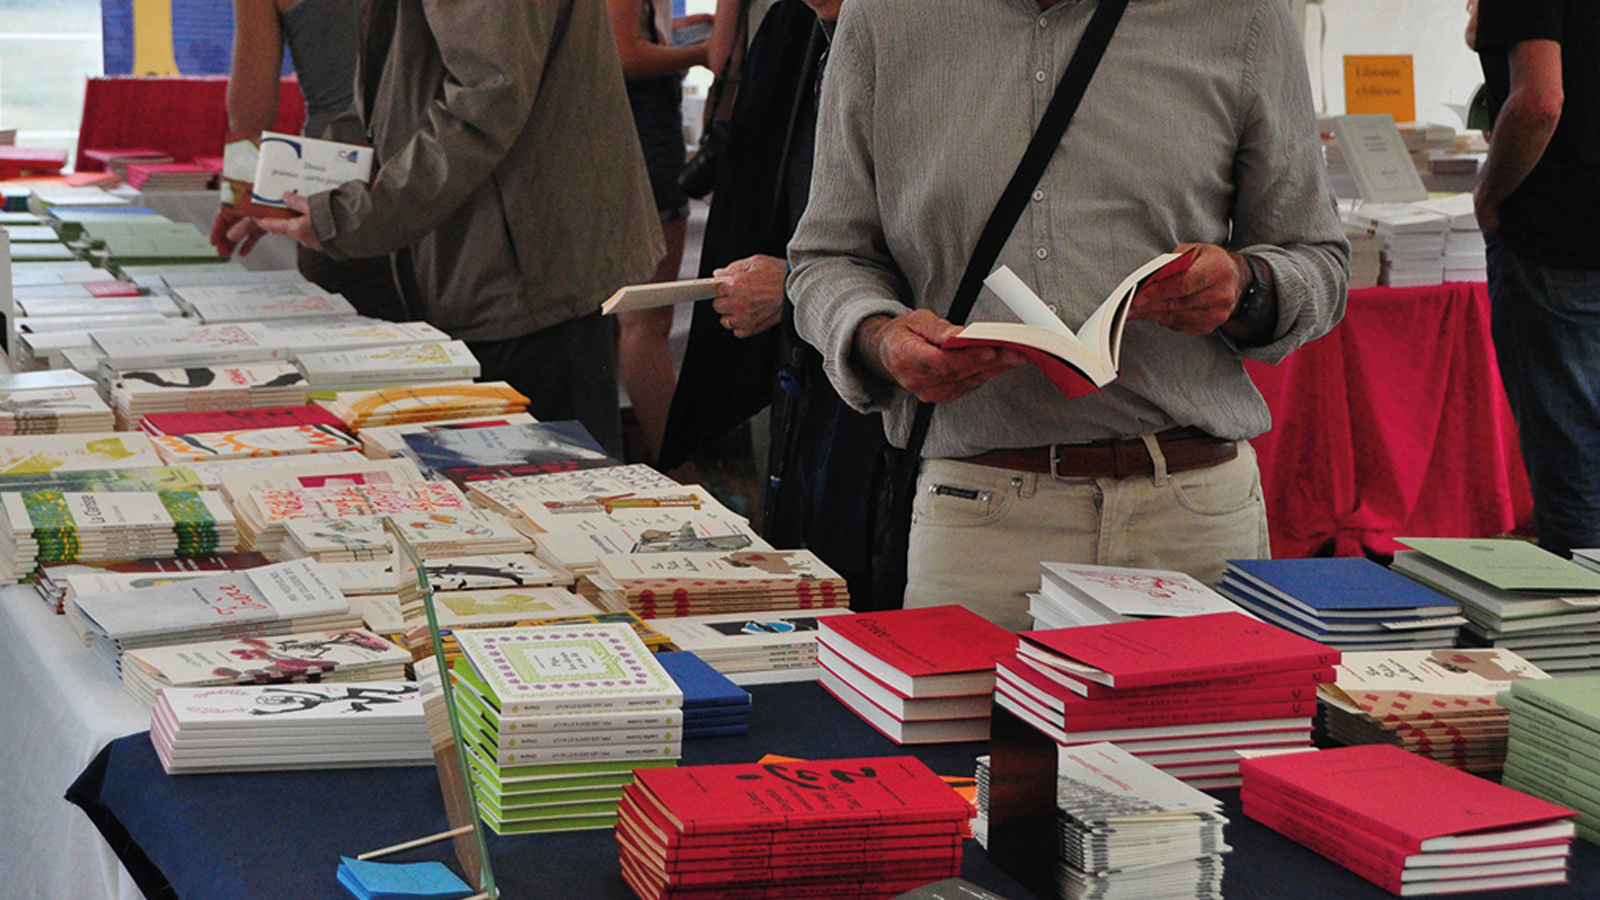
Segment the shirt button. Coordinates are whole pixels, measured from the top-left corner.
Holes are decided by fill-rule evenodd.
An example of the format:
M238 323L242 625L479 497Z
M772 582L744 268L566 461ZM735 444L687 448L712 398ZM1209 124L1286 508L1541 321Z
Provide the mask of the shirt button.
M1042 247L1036 248L1035 254L1037 259L1042 260L1046 259L1049 254L1048 248Z
M1041 28L1046 28L1048 25L1048 19L1042 15L1038 20L1038 26Z
M1041 190L1035 190L1032 195L1032 200L1035 202L1039 202L1043 200L1044 196L1044 192Z
M1058 314L1058 306L1055 304L1050 304L1046 306L1052 314Z
M1042 83L1046 81L1047 77L1047 73L1043 70L1039 70L1034 73L1034 76L1036 82Z

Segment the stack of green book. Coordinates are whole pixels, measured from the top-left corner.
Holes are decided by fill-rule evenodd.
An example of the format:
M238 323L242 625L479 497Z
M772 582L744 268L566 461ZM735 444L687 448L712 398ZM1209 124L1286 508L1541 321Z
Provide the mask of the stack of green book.
M499 833L557 831L614 827L623 786L631 782L633 769L673 766L681 754L683 693L626 624L581 624L456 631L462 657L453 666L457 722L483 820Z
M1592 843L1600 843L1600 676L1512 682L1510 690L1500 694L1497 701L1510 711L1510 733L1502 783L1577 811L1576 827L1580 836Z
M104 493L33 490L0 494L0 583L13 583L30 574L38 566L72 562L188 557L232 550L237 542L237 530L232 512L218 493L183 491Z
M165 220L147 216L129 216L118 219L84 223L82 240L94 249L102 249L109 256L110 268L126 265L181 264L193 262L211 263L217 261L219 255L205 234L192 224Z

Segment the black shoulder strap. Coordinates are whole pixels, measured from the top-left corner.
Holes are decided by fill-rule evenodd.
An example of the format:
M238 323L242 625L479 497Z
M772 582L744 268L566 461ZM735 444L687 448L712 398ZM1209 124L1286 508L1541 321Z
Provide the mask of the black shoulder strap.
M1129 0L1099 0L1099 4L1024 155L982 231L946 317L953 324L964 326L982 286L1028 202L1029 197L1045 171L1079 105ZM934 403L919 403L906 449L913 460L918 456L931 421Z

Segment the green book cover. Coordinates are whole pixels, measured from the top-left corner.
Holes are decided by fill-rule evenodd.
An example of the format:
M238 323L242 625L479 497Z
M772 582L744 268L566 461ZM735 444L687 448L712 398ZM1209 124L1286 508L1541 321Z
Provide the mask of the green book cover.
M1600 676L1582 676L1512 683L1510 693L1513 698L1557 715L1593 731L1600 731Z
M1525 541L1511 539L1433 538L1403 537L1397 541L1459 571L1501 590L1585 593L1600 593L1600 574Z
M215 261L219 256L205 234L192 224L160 220L149 221L155 217L126 217L122 220L85 223L84 237L105 248L114 259L126 263L194 260Z
M462 630L454 635L484 697L497 705L501 714L509 716L682 706L682 692L631 628L610 623Z

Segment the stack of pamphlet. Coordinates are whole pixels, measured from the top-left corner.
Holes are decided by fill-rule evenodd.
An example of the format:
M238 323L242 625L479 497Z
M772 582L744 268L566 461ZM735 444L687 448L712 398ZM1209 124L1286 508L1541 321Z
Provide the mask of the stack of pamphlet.
M278 559L286 536L286 522L295 519L318 519L394 515L446 513L451 514L469 511L470 505L460 491L448 482L417 482L396 484L347 484L327 487L257 490L234 500L240 527L241 550L257 550Z
M816 681L822 676L816 661L818 646L818 619L825 617L851 614L847 608L759 614L731 613L651 620L653 627L669 637L674 649L693 652L706 663L739 685L797 681Z
M485 417L470 417L458 419L390 426L375 426L363 428L359 434L365 455L375 459L398 457L407 452L404 435L423 433L441 429L481 427L532 423L537 421L525 412ZM497 510L515 516L515 511Z
M74 627L81 628L98 653L119 666L123 651L153 647L216 640L226 637L267 636L359 628L361 624L343 595L311 561L294 561L127 591L83 598L67 609Z
M176 687L195 688L240 684L388 681L403 681L411 656L405 650L369 631L357 629L296 634L278 637L248 637L128 651L123 658L123 688L147 706L153 706L160 691Z
M163 461L175 465L196 461L262 457L297 456L315 454L349 452L354 453L359 450L359 442L340 427L320 424L154 436L151 439Z
M573 775L615 775L631 767L672 764L681 754L683 694L630 628L622 625L582 625L499 629L473 629L456 632L462 655L453 665L458 720L484 820L499 833L567 830L608 827L616 822L618 793L615 787L585 790Z
M1600 676L1586 676L1542 681L1514 682L1500 700L1510 711L1511 732L1502 783L1576 810L1578 834L1592 843L1600 843Z
M100 396L91 379L71 371L25 372L0 377L0 435L100 432L110 432L115 425L111 410Z
M151 739L166 771L173 775L202 773L425 765L434 761L420 690L415 682L372 682L356 684L253 685L203 688L171 688L162 692L152 714Z
M748 733L748 718L753 705L750 694L690 652L679 651L659 653L654 657L683 692L683 731L685 739L743 734Z
M171 191L204 191L211 185L213 174L209 169L193 163L155 162L130 163L126 168L125 179L129 187L142 192Z
M322 393L468 380L478 377L482 370L476 358L462 341L435 341L387 347L368 348L297 354L297 360L314 392Z
M423 557L436 559L524 552L533 550L533 542L502 517L492 512L464 508L450 510L422 510L410 514L399 512L392 514L396 524ZM281 549L285 558L313 557L324 562L354 561L387 559L388 553L382 515L291 519L283 523L285 537ZM574 576L564 571L565 584L571 585Z
M1444 252L1444 280L1448 282L1483 282L1487 280L1486 242L1476 218L1472 193L1460 193L1417 203L1420 208L1446 216L1449 224Z
M1120 896L1150 900L1222 900L1223 854L1230 851L1222 831L1228 820L1221 813L1221 802L1108 742L1080 746L1060 748L1057 772L1057 830L1061 846L1056 882L1060 897L1074 900Z
M461 483L474 479L612 466L617 464L577 420L562 421L463 429L448 429L404 435L408 456L415 458L423 471Z
M143 416L162 413L236 410L304 406L307 399L307 385L297 367L289 363L268 361L233 365L204 365L167 369L127 369L116 374L110 383L110 394L116 411L118 427L127 430L137 427Z
M1565 883L1574 827L1572 811L1521 792L1385 744L1261 756L1243 760L1243 812L1247 815L1396 895L1427 895Z
M1336 558L1231 560L1217 589L1249 612L1283 628L1343 650L1420 650L1453 647L1463 619L1458 603L1363 557Z
M100 562L93 566L74 563L64 563L40 568L34 585L36 593L58 614L62 613L70 596L89 596L155 585L196 573L211 574L261 566L271 562L260 554L221 553L169 559L147 559Z
M1342 745L1388 743L1455 767L1478 772L1500 770L1506 756L1508 713L1495 697L1518 681L1550 678L1545 673L1507 649L1472 649L1348 652L1342 656L1334 683L1317 686L1329 738Z
M96 470L160 467L162 463L148 437L141 434L95 432L55 435L21 435L0 437L0 476L64 473Z
M212 492L132 492L96 493L32 490L19 493L0 493L5 518L0 523L0 583L15 583L38 566L67 562L162 558L204 555L233 549L237 541L234 515L220 496Z
M1316 684L1332 681L1339 651L1237 612L1175 617L1021 633L1014 655L998 658L995 701L1063 746L1109 741L1201 789L1238 786L1238 750L1247 747L1307 747L1316 709Z
M386 426L525 412L528 399L504 382L458 382L415 387L372 390L340 391L330 400L318 400L358 432L372 426Z
M1450 218L1440 213L1424 209L1413 203L1363 203L1343 213L1346 225L1377 236L1383 240L1381 283L1394 287L1407 287L1440 284L1444 279L1444 255L1450 229Z
M1398 542L1415 549L1397 553L1392 568L1459 601L1468 620L1460 635L1464 646L1490 646L1512 650L1554 676L1600 672L1600 574L1525 541L1512 539L1400 538Z
M1050 562L1044 562L1039 593L1030 595L1030 611L1036 628L1040 630L1163 616L1177 616L1238 610L1234 604L1187 574L1172 571Z
M622 876L642 900L720 896L797 897L887 897L960 873L963 826L971 816L971 806L919 760L909 756L775 763L758 763L643 770L625 792L617 828Z
M809 550L745 550L728 553L706 552L661 552L598 556L596 571L587 574L588 584L597 590L596 599L603 609L612 610L628 609L647 619L718 614L845 608L850 604L846 581Z
M480 480L469 482L466 488L468 496L478 505L511 517L522 517L517 505L519 501L542 503L546 501L564 502L612 497L623 498L641 491L661 489L681 489L681 485L646 464L631 464L617 466ZM364 430L360 435L365 438L368 432Z
M288 319L326 318L358 315L356 309L341 295L327 291L308 281L271 281L248 284L189 286L173 289L172 297L192 315L206 325Z
M991 699L995 686L995 658L1014 649L1016 636L964 607L953 605L830 617L818 620L818 658L822 686L869 724L899 744L986 740L989 734Z

